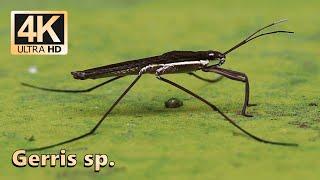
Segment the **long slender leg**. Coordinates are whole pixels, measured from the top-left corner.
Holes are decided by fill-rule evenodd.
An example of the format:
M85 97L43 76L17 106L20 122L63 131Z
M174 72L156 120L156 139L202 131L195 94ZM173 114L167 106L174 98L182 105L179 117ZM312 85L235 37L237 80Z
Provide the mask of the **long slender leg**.
M266 140L256 136L247 131L241 127L237 124L230 118L214 105L198 95L187 89L169 80L164 78L159 75L157 75L157 78L162 81L167 83L185 92L196 98L212 108L213 110L218 112L221 115L230 123L237 128L250 137L260 142L277 145L290 146L298 146L298 144L290 143L278 142Z
M257 104L249 104L249 92L250 90L249 85L249 81L247 75L244 73L239 72L226 69L221 68L214 66L210 66L208 67L203 69L203 71L208 72L214 72L221 75L233 80L234 80L246 83L245 84L245 98L241 113L243 115L247 117L251 117L253 116L246 113L246 108L249 106L253 106Z
M219 81L223 79L223 76L220 76L214 79L210 79L204 78L192 72L189 72L188 74L193 76L199 79L210 83L214 83Z
M54 144L42 147L30 149L25 150L27 151L37 151L46 149L61 145L79 140L93 134L101 124L115 107L120 101L129 91L136 83L140 78L142 74L139 74L135 79L126 89L120 96L112 105L105 113L94 127L88 132L80 136L64 141Z
M113 81L123 77L124 76L119 76L115 77L99 84L87 89L79 90L67 90L59 89L55 89L40 87L32 85L25 83L21 83L21 85L28 87L29 87L42 90L47 91L55 92L72 93L80 93L89 92L104 85L109 83Z

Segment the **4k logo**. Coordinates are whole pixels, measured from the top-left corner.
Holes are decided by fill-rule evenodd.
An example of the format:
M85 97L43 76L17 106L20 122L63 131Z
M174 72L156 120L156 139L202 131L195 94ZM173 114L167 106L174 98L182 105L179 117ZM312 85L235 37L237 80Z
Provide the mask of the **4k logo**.
M67 11L11 11L11 53L17 55L63 55L67 54L68 49L67 38Z

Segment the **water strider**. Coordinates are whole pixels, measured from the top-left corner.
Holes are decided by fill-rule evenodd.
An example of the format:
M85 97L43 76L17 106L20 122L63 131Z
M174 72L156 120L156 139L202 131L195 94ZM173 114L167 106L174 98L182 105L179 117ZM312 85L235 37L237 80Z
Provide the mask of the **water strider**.
M94 79L112 77L112 78L91 88L80 90L65 90L44 88L22 83L22 85L48 91L72 93L77 93L88 92L125 76L132 75L136 76L133 81L105 113L97 123L90 131L79 136L71 139L54 144L37 148L29 149L29 151L43 150L78 140L93 134L114 108L144 74L154 74L156 78L181 90L201 101L225 118L231 124L250 137L260 142L278 145L291 146L297 146L297 144L291 143L279 142L267 140L254 135L241 127L237 124L217 107L202 97L174 82L163 77L164 74L181 73L187 73L194 76L199 79L209 82L215 82L222 78L213 79L215 80L206 79L194 74L195 71L200 70L204 72L212 72L233 80L245 83L245 96L241 114L245 116L251 116L246 113L246 108L254 104L249 104L249 81L247 75L244 73L222 68L220 66L224 64L226 59L226 55L243 45L259 37L271 34L280 33L292 33L294 32L280 30L257 34L265 29L287 20L282 20L270 24L264 27L259 29L242 41L223 53L215 50L199 51L171 51L161 55L123 62L85 70L71 72L74 78L82 80L89 79Z

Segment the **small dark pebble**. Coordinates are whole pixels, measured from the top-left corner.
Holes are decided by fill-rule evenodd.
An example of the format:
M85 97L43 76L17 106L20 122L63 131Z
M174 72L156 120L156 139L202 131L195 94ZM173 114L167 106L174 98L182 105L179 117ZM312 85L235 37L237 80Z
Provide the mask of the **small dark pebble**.
M300 128L310 128L310 124L307 122L293 121L288 123L294 125L295 125Z
M310 127L307 123L303 123L298 126L301 128L310 128Z
M318 104L313 102L308 104L310 105L308 106L318 106Z
M180 100L176 98L171 98L165 102L165 107L168 108L177 108L183 106L183 102Z
M33 135L32 136L28 138L24 138L27 140L31 142L31 141L35 141L35 139Z

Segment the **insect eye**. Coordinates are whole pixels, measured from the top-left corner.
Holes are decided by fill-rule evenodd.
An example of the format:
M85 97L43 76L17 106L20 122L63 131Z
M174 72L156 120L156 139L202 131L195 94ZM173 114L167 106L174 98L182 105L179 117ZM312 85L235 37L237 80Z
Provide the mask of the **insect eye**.
M210 60L214 60L215 56L215 54L211 52L209 53L208 54L208 59Z

